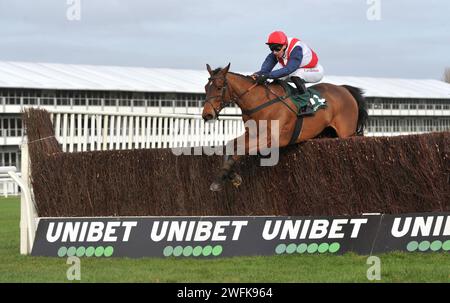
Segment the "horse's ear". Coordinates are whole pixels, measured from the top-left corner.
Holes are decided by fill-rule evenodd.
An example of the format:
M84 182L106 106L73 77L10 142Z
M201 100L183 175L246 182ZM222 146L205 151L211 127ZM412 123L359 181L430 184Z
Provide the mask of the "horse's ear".
M210 75L212 75L212 70L209 64L206 64L207 69Z
M223 70L225 74L228 73L231 63L229 63Z

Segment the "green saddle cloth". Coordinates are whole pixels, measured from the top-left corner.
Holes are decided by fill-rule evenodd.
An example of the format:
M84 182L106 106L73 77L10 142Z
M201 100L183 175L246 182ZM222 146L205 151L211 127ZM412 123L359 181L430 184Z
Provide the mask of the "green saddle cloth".
M294 103L297 108L298 115L306 115L313 114L321 108L327 107L326 101L317 90L311 88L307 88L307 92L303 94L298 94L298 90L290 85L285 81L278 81L283 86L285 90L287 95L292 99Z

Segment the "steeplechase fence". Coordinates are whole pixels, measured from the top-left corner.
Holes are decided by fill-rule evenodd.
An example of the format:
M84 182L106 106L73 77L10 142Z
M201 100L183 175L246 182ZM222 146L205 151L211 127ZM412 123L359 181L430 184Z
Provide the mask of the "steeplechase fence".
M396 250L411 251L450 251L450 132L386 138L319 139L284 149L280 156L280 163L273 167L258 167L256 157L245 157L239 170L245 182L238 189L228 186L220 193L209 192L209 185L221 163L221 156L175 156L168 147L211 145L221 144L243 132L243 128L226 132L237 119L223 120L214 126L199 126L197 117L145 116L90 113L49 113L39 110L30 110L24 117L29 141L22 145L22 178L16 178L22 189L21 226L21 253L50 256L92 256L165 257L169 256L204 257L306 253L343 253L349 251L366 254Z

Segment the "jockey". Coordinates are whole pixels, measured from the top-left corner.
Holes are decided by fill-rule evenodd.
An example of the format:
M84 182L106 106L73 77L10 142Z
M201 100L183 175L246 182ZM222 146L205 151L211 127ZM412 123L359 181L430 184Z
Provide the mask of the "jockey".
M264 83L267 79L279 79L293 82L296 86L299 93L303 95L306 91L305 83L312 83L319 82L323 77L323 68L318 62L318 57L314 51L302 41L296 38L287 37L282 31L275 31L269 35L267 44L272 52L266 58L262 65L261 70L251 76L260 84ZM283 67L277 70L272 71L277 63L280 63Z

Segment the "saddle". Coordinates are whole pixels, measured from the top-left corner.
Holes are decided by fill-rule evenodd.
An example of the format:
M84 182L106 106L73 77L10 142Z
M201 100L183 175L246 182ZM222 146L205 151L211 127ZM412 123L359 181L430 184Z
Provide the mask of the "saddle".
M286 93L291 99L295 105L297 109L297 116L307 116L312 115L321 108L328 107L325 99L321 97L321 94L316 90L312 88L307 88L307 92L303 94L299 94L297 89L292 86L286 81L277 79L273 82L280 85L284 88Z

